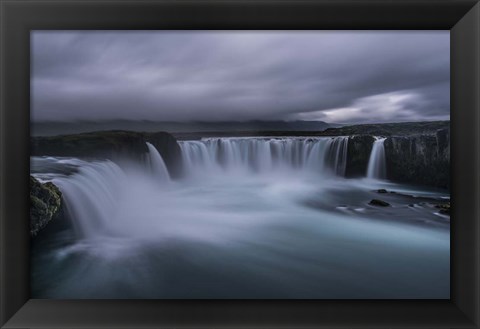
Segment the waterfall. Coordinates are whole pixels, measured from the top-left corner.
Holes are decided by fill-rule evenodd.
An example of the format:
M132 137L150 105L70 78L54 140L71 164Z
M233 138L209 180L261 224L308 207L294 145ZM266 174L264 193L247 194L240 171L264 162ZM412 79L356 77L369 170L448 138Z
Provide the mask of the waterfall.
M387 138L375 138L372 149L368 164L367 171L367 177L374 179L386 179L386 163L384 143Z
M60 188L66 209L79 236L86 238L91 238L106 232L112 233L112 223L119 215L118 211L121 200L131 200L127 193L132 193L131 180L128 176L128 167L123 169L115 163L110 161L84 162L72 176L54 178L52 182ZM155 178L164 183L170 180L169 174L162 157L152 144L146 143L149 151L147 159L149 167ZM145 176L146 181L151 182L151 176ZM137 181L141 177L135 176Z
M331 173L341 176L345 175L347 156L348 137L326 137L304 138L295 137L263 138L259 137L239 138L206 138L194 141L184 141L180 142L186 173L196 172L203 172L235 171L266 172L277 169L296 169L312 171L319 173Z
M170 181L170 176L167 168L163 160L163 159L158 151L151 143L147 142L146 142L149 152L148 158L149 158L150 167L153 173L159 180L163 182L167 182Z
M91 237L97 235L110 221L115 219L115 212L117 208L117 202L121 192L125 187L123 183L125 180L125 173L119 166L109 160L104 162L99 162L89 163L79 167L78 172L71 177L59 178L54 179L52 182L60 188L66 209L79 235L85 237Z
M220 171L229 172L239 170L251 173L267 173L273 170L280 170L282 175L287 173L284 169L312 172L319 174L343 176L346 168L348 137L283 138L208 138L196 141L186 141L180 142L184 163L189 174L202 174L209 173L215 175ZM159 187L157 183L152 184L151 174L143 175L137 171L136 167L122 167L109 160L103 161L83 162L71 176L59 176L53 179L53 183L59 187L62 193L66 210L79 236L90 239L107 235L112 236L125 233L122 228L133 224L139 210L157 204L156 194L166 190ZM164 182L170 181L169 174L162 157L152 144L147 143L149 152L147 157L149 166L154 176ZM149 215L156 220L157 212L152 210Z

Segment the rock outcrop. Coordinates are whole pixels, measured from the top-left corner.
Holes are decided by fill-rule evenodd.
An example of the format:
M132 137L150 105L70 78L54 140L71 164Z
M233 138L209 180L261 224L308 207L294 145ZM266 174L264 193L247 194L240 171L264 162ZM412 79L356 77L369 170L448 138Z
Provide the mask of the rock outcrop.
M314 133L318 136L349 136L348 150L346 170L346 177L362 177L366 175L368 163L374 140L373 136L380 136L387 137L384 144L386 156L387 178L396 182L417 184L445 188L449 188L450 172L450 121L435 121L433 122L418 122L371 124L346 126L338 128L329 128L321 132Z
M441 210L438 211L442 214L450 216L450 212L451 207L450 206L450 202L448 202L441 204L437 204L435 207Z
M37 235L40 230L44 228L47 224L59 214L62 205L61 198L61 191L53 183L49 182L43 184L30 175L30 234L33 236Z
M402 183L409 183L449 189L450 183L450 132L448 120L439 122L403 123L393 124L361 125L330 129L325 130L340 135L354 134L349 139L346 172L346 178L365 176L375 136L387 136L384 145L385 149L387 177L390 180Z
M372 199L369 203L370 205L382 207L387 207L391 205L389 203L382 200L376 199Z
M99 132L85 133L70 135L66 135L42 137L33 137L31 140L31 155L36 156L41 156L45 155L52 156L93 157L100 157L114 160L122 158L127 158L136 160L140 160L144 159L148 149L145 142L149 142L156 147L163 159L172 177L180 176L181 170L181 150L176 140L173 136L165 132L149 133L144 133L125 131L101 131Z
M440 129L435 134L427 135L401 136L394 136L390 137L385 140L385 148L387 172L387 177L394 181L426 185L444 188L449 188L450 170L450 156L449 129Z

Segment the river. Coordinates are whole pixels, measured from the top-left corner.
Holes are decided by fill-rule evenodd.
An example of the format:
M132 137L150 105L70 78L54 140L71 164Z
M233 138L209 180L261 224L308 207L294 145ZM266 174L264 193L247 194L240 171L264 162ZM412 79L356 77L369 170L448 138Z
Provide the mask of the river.
M38 179L55 183L63 193L65 215L50 224L32 243L31 284L33 298L233 298L263 299L268 298L307 299L448 299L450 295L450 219L434 208L435 203L449 198L448 191L398 184L374 177L353 179L345 179L346 137L294 138L206 138L201 140L180 142L184 161L184 176L172 180L161 157L151 144L144 164L126 162L116 163L107 160L48 157L31 157L31 172ZM390 203L390 207L379 207L368 204L374 198ZM377 149L373 163L382 166ZM369 168L369 173L384 172L383 168ZM379 193L378 189L386 189L388 193Z

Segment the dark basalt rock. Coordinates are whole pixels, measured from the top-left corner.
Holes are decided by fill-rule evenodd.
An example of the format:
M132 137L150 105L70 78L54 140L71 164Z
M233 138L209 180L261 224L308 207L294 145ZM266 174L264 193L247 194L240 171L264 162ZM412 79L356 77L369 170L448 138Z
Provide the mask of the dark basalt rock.
M107 131L105 132L99 132L43 137L35 137L31 139L32 155L66 156L87 157L101 157L112 158L118 156L135 157L147 152L148 150L142 135L138 133L121 131Z
M378 188L377 193L384 194L389 192L385 189L379 189Z
M450 154L450 121L436 121L434 122L419 122L372 124L346 126L338 128L329 128L317 135L337 135L350 136L348 144L346 174L347 178L365 176L371 151L375 136L387 136L385 143L387 178L397 182L431 186L443 188L449 188Z
M449 159L450 153L450 129L448 128L446 129L441 129L437 130L436 134L436 138L438 155L440 158Z
M365 135L351 136L348 141L347 160L345 176L350 178L353 177L362 177L366 175L368 163L374 140L374 137Z
M38 181L34 177L30 176L30 234L33 236L37 235L39 231L45 227L48 223L58 215L62 204L61 199L61 192L54 184L50 182L43 184Z
M125 131L99 131L99 132L43 137L33 137L31 140L31 155L36 156L62 156L85 157L99 157L113 160L127 158L142 162L149 150L145 143L148 142L155 146L163 158L170 173L174 177L180 175L181 171L181 150L176 140L173 136L165 132L149 133L144 133Z
M435 134L427 135L403 136L394 136L390 137L385 140L385 149L388 178L394 181L432 186L444 188L449 188L450 156L449 133L449 129L440 129Z
M377 206L386 207L390 206L390 204L384 201L377 199L372 199L369 203L370 205Z

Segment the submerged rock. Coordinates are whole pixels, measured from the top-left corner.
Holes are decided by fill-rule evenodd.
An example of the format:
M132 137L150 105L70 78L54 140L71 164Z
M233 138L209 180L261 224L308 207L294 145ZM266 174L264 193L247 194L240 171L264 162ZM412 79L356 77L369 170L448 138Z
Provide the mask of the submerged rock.
M390 206L390 204L384 201L377 199L372 199L369 203L370 205L377 206L386 207Z
M442 204L440 204L436 205L435 207L441 210L438 211L442 214L449 215L450 217L450 202Z
M61 207L61 193L57 186L50 182L43 184L38 181L34 177L30 176L30 234L33 236L37 235L39 231L45 227L59 212Z
M379 189L378 188L377 193L384 194L389 192L385 189Z

